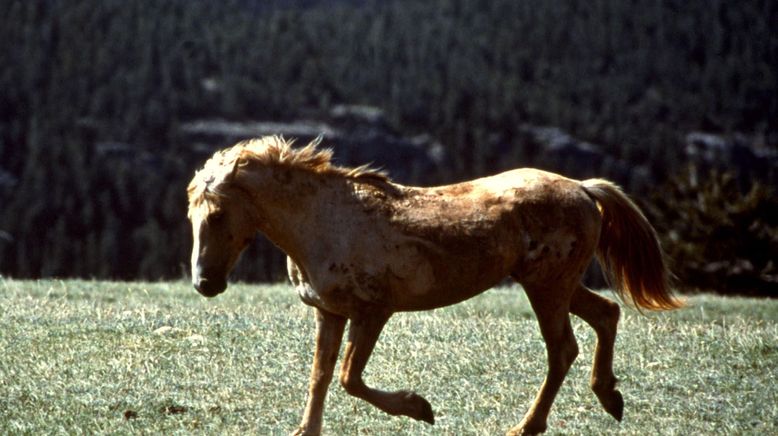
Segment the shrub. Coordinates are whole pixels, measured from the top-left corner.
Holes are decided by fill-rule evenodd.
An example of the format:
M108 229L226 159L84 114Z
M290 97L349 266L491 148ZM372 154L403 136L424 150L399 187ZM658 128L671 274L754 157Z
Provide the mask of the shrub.
M709 290L724 294L742 294L778 297L778 200L772 187L756 181L745 187L739 186L733 173L712 170L706 174L698 174L696 167L690 166L680 174L673 177L659 188L644 207L658 231L677 275L679 288Z

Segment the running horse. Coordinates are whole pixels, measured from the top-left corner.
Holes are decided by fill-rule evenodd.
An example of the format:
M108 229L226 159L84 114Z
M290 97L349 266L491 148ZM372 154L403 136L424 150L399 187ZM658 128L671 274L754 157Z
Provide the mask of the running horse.
M548 371L531 407L510 435L544 433L549 412L558 390L578 352L568 313L580 317L595 330L597 339L590 385L605 410L619 421L623 414L623 402L612 367L620 305L586 288L580 280L595 254L619 297L639 309L658 310L681 307L683 303L670 293L668 272L654 229L633 202L613 183L600 179L579 181L535 169L518 169L487 177L451 185L428 188L405 186L392 182L385 173L366 166L347 168L331 163L332 150L319 148L318 139L301 148L280 137L270 136L241 142L214 154L188 185L188 216L193 229L192 284L205 297L215 297L227 288L227 276L258 230L288 255L288 275L302 301L315 309L316 343L307 402L297 435L320 435L325 398L334 370L346 324L350 321L339 377L342 387L351 395L362 399L392 415L403 415L434 424L434 414L429 402L413 391L383 391L366 385L361 376L384 325L395 312L429 310L461 302L496 285L509 276L521 284L537 317L547 351Z

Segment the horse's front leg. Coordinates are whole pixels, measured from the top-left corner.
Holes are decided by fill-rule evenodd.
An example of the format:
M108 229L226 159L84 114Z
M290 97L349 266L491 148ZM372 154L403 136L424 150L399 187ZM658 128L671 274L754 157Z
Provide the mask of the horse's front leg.
M316 346L310 378L308 398L306 407L300 427L292 435L317 435L321 434L323 409L328 387L331 381L345 326L346 318L315 308L317 328Z
M392 415L404 415L419 420L434 424L434 415L429 402L422 397L411 391L386 392L366 386L362 378L363 371L383 327L392 313L381 310L372 310L361 313L359 318L351 320L340 376L340 383L349 394L364 400Z

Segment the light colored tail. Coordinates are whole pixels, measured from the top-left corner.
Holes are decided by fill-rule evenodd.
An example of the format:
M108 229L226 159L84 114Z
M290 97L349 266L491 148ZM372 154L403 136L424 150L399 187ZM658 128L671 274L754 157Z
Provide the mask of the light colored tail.
M684 302L673 296L669 283L669 272L655 231L641 211L618 186L606 180L598 179L590 179L582 182L581 186L597 204L603 219L600 238L597 249L597 256L611 285L623 300L633 304L637 309L662 310L684 307Z

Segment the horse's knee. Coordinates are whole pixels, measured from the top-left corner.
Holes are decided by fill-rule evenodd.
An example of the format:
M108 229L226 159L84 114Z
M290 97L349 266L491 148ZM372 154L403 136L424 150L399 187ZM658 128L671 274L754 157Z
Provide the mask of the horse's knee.
M352 375L346 372L340 373L339 381L344 390L349 394L358 398L364 390L365 385L364 384L360 377Z
M576 359L579 353L579 349L577 343L573 337L572 340L568 341L567 345L564 350L562 357L565 370L569 369L570 367Z
M588 320L599 336L615 336L617 327L620 317L621 310L619 304L608 300L604 300L602 306L598 311L595 319Z
M606 325L615 327L617 325L620 318L620 314L621 310L619 305L616 302L608 301L605 307L604 313L603 320Z
M550 364L553 366L557 366L564 373L566 373L578 356L579 350L577 343L572 333L564 337L564 339L558 344L557 344L554 351L549 350Z

